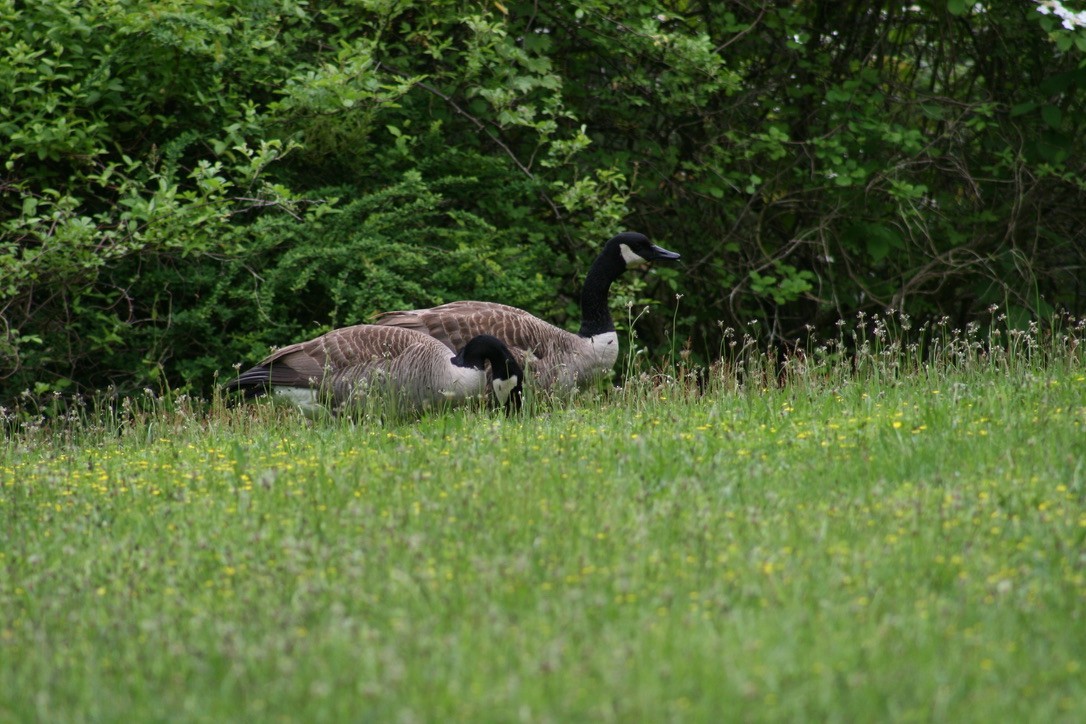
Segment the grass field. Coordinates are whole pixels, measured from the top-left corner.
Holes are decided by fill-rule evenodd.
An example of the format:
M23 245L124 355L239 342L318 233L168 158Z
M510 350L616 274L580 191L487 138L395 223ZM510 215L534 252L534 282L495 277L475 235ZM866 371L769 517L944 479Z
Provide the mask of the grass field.
M468 409L399 423L370 419L308 422L288 410L261 406L207 411L186 401L133 403L80 424L24 426L0 451L0 720L599 721L1080 721L1086 709L1086 368L1073 341L1013 343L992 355L966 336L927 353L891 344L845 358L824 347L792 370L783 386L756 361L714 371L703 393L683 380L648 378L565 404L539 404L518 419Z

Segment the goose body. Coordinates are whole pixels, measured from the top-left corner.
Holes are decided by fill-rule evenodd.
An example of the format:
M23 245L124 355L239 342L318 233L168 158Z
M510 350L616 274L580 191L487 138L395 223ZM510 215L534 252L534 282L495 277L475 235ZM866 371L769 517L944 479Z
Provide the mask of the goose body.
M495 395L501 405L516 406L519 402L523 372L506 346L491 335L475 335L464 343L455 355L443 344L432 337L413 330L369 325L358 325L333 330L316 338L279 349L226 385L227 390L240 390L248 396L269 392L292 400L309 414L328 403L337 408L377 399L381 402L391 401L408 409L417 410L446 402L456 403L485 393L487 386L486 363L490 361Z
M616 236L607 242L587 274L581 295L582 320L579 332L573 333L546 322L522 309L494 302L458 301L426 309L387 312L378 316L376 324L415 331L429 335L451 349L456 349L477 334L490 334L502 341L521 365L532 370L535 382L543 388L570 389L587 384L610 371L618 358L618 338L607 301L610 285L628 268L660 260L678 259L680 255L652 244L643 234L628 232Z

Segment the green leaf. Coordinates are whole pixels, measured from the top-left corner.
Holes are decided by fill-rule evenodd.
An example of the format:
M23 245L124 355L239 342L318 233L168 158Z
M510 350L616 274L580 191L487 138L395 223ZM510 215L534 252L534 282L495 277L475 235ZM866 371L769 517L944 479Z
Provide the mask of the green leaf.
M850 244L864 249L876 263L886 258L893 250L903 248L904 244L901 236L895 228L888 225L876 223L858 222L847 227L843 233L843 240Z
M877 262L886 257L890 250L889 244L884 237L876 236L869 236L866 243L868 254Z
M1010 109L1010 117L1016 117L1030 112L1036 109L1038 106L1037 102L1031 101L1017 104Z
M1041 135L1036 141L1036 149L1041 158L1047 161L1058 163L1066 159L1071 144L1069 138L1062 134L1054 132L1049 132Z
M1041 82L1040 87L1043 94L1047 95L1051 95L1064 92L1070 87L1080 85L1086 77L1086 69L1079 68L1075 70L1055 74L1046 78Z
M1047 105L1042 108L1041 113L1042 118L1049 127L1055 129L1059 129L1062 119L1062 112L1059 107L1052 105Z
M921 112L927 117L936 120L942 120L946 115L942 107L933 103L926 103L921 105Z
M947 6L948 10L952 15L959 16L966 14L967 10L967 4L966 0L948 0Z

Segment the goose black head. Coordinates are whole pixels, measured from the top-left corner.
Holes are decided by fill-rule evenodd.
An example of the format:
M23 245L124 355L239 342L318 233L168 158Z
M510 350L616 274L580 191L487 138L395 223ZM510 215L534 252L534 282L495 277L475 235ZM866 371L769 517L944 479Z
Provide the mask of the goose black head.
M519 363L502 341L492 335L483 334L473 337L453 360L454 364L465 367L471 367L481 370L485 369L485 363L490 361L492 376L492 387L499 404L503 405L507 412L519 410L522 400L524 373Z
M624 232L612 238L605 246L619 255L627 268L664 260L676 260L680 258L680 254L665 249L652 243L645 235L635 232Z

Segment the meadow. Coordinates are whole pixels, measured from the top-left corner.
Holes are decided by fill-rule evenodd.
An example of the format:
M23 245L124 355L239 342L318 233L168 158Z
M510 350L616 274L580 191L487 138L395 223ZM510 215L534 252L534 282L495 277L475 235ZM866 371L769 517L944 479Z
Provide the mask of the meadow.
M369 416L310 421L283 407L151 396L16 424L10 409L0 463L0 721L230 720L354 721L1078 721L1086 707L1086 389L1080 323L1059 331L929 331L906 344L907 332L862 319L850 334L779 365L744 339L735 339L727 363L713 368L628 375L622 388L586 392L571 402L531 399L520 417L471 408L400 421Z

